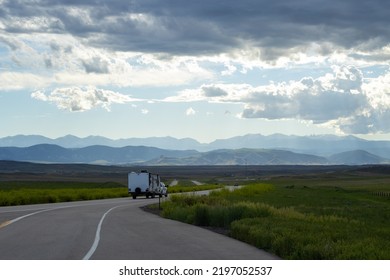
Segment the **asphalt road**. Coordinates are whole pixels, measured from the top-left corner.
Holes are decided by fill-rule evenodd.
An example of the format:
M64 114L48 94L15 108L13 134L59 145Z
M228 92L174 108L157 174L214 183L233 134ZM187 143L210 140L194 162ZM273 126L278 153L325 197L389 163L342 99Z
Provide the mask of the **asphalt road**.
M225 259L276 259L273 255L241 242L202 228L162 218L144 211L140 207L159 200L122 198L115 199L62 203L7 207L0 207L0 259L14 260L91 259L118 260L124 259L187 260L197 259L201 260L214 259L220 260Z

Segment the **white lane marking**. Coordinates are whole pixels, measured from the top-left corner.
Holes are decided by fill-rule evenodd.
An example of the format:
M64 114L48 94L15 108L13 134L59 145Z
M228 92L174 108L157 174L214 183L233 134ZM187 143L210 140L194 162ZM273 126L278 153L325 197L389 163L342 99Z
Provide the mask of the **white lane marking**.
M88 252L83 258L83 260L89 260L96 250L99 244L100 238L100 233L102 225L103 222L108 213L115 209L116 208L125 206L127 205L120 205L111 208L103 214L102 218L101 218L96 231L95 238L93 244Z
M6 213L23 212L38 210L55 209L62 209L66 207L72 207L89 206L102 205L116 203L121 202L125 202L129 200L128 198L113 198L115 199L110 199L92 200L84 201L64 202L48 204L25 205L12 206L8 206L0 207L0 214ZM17 209L18 208L23 207L25 206L32 206L30 207L38 206L35 208ZM37 207L41 207L42 208L37 208ZM45 208L42 207L44 206Z
M14 219L5 221L1 223L0 224L0 229L5 227L16 222L28 217L44 212L55 210L70 208L77 207L92 206L110 204L115 203L119 203L111 201L107 202L101 202L99 201L98 203L78 204L56 207L45 208L41 208L42 210L31 213L18 217ZM9 213L25 211L30 211L34 209L27 209L25 210L19 209L17 210L12 210L0 212L0 214L5 213ZM123 202L122 201L123 200L119 201L119 202ZM38 210L39 208L35 209ZM123 201L124 202L126 202L127 201Z
M22 216L19 217L9 221L7 221L1 224L0 227L1 228L5 227L9 225L25 218L30 216L38 214L44 212L52 210L56 210L54 209L44 209L46 210L42 210L35 212ZM58 209L57 207L56 209Z
M0 229L5 227L9 225L19 221L23 219L40 213L56 210L68 208L74 207L76 206L62 206L64 207L51 208L45 209L31 213L24 215L8 221L3 222L0 226Z
M15 209L7 210L3 211L3 205L0 209L0 214L7 213L11 213L24 212L40 210L49 209L47 208L35 208L19 209ZM18 206L10 206L11 207L20 207ZM8 206L6 206L6 207L10 207Z

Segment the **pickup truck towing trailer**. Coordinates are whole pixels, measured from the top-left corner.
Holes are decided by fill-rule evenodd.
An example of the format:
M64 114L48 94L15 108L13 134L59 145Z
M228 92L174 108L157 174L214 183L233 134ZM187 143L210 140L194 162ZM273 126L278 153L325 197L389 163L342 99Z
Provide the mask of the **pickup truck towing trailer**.
M146 171L142 171L138 173L136 172L132 172L128 174L128 192L135 200L139 196L145 195L147 199L150 197L154 198L157 195L161 196L164 195L167 197L168 193L167 194L167 189L164 183L160 181L160 176L157 174L153 174Z

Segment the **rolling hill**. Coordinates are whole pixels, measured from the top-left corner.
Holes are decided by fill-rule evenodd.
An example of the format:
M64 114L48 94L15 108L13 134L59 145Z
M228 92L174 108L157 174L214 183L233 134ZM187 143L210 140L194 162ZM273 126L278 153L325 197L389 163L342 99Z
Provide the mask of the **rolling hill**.
M366 152L368 151L360 150L355 150L353 151L349 151L336 154L329 157L329 161L335 164L360 165L361 164L389 164L390 160L373 154Z
M149 165L319 165L328 164L328 160L322 157L311 155L295 153L289 151L261 149L239 149L235 150L231 149L223 149L221 150L217 150L201 153L188 157L177 159L179 158L169 158L163 157L146 162Z

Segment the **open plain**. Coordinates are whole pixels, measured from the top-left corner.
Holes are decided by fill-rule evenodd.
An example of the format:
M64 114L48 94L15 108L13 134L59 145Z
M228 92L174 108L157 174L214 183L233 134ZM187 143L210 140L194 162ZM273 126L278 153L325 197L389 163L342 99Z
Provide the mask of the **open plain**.
M158 173L166 183L176 182L169 190L180 192L189 190L191 194L200 187L221 187L231 185L244 186L236 192L225 191L198 197L181 196L162 203L161 215L190 224L168 220L141 210L145 205L156 204L159 200L143 199L133 200L127 196L127 172L147 169L141 166L109 166L70 164L40 164L4 161L0 161L0 227L1 259L271 259L279 257L289 259L390 259L388 248L390 201L390 165L344 166L175 166L146 167L151 172ZM220 234L193 225L210 228L250 244L246 244Z

